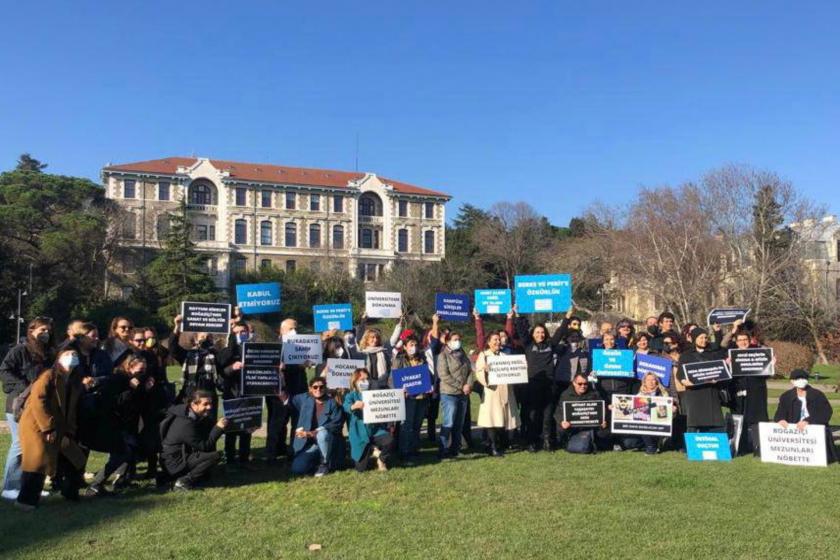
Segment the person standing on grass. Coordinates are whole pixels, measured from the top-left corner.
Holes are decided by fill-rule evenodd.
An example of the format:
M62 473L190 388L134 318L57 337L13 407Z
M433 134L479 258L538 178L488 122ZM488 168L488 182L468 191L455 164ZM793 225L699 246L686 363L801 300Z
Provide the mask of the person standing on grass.
M462 430L469 405L469 396L471 392L473 376L472 371L472 364L462 347L461 335L454 331L449 334L446 346L438 356L436 369L440 385L441 405L443 416L439 437L439 458L455 458L460 454Z
M22 471L21 466L22 453L18 429L18 423L13 413L13 406L16 398L24 392L52 362L51 349L52 320L44 317L38 317L29 322L25 341L13 347L6 355L0 365L0 374L6 399L5 416L11 439L5 465L2 492L2 498L10 500L16 500L20 491Z
M361 393L370 389L369 372L362 367L353 372L350 383L350 391L344 396L343 408L348 420L348 430L351 452L351 457L358 472L363 472L367 470L371 460L376 460L377 471L388 471L394 441L389 428L388 424L364 424L363 417L364 403Z
M365 360L365 367L369 372L369 379L372 389L386 389L391 386L390 379L391 364L393 356L393 348L398 342L405 320L402 316L396 324L389 340L383 342L381 330L373 328L366 328L367 316L362 314L362 320L358 328L358 352L361 358Z
M252 332L249 324L236 318L231 320L231 328L228 338L227 346L219 353L219 365L221 373L222 395L223 400L242 398L241 379L243 364L243 345L251 340ZM224 452L225 450L226 464L230 467L244 467L248 465L250 458L251 441L252 431L225 432ZM278 370L277 375L281 375Z
M790 380L793 387L780 395L777 409L773 420L786 429L792 425L798 430L803 431L811 424L825 426L825 432L827 458L830 463L838 460L837 453L829 423L833 413L832 406L823 392L809 385L810 374L806 371L799 368L790 373Z
M725 422L721 409L721 389L725 387L725 383L714 382L697 385L692 384L686 377L681 366L676 377L685 387L681 402L685 405L688 432L725 432ZM700 327L696 327L690 332L693 348L681 354L679 365L724 359L723 351L709 349L709 336L707 331Z
M316 477L322 477L330 472L329 466L334 448L334 441L342 436L342 429L344 421L342 407L333 399L328 397L325 378L315 377L309 383L309 392L292 396L282 393L281 398L284 404L296 412L297 421L294 433L293 455L291 472L296 475L306 475L314 473Z
M564 402L598 401L602 399L600 394L591 387L586 374L579 372L574 375L570 386L562 393L555 415L555 421L557 422L558 440L561 446L565 446L566 452L585 454L597 452L598 440L607 437L607 423L605 419L599 427L576 427L564 419Z
M422 423L426 415L428 405L432 392L415 395L405 394L406 416L400 427L398 442L400 457L404 464L411 464L419 454L420 444L420 434ZM401 350L394 358L392 364L392 370L414 367L422 365L427 366L426 355L420 348L419 340L412 334L405 337Z
M216 417L218 409L218 399L216 393L219 361L212 334L205 332L194 333L189 349L180 345L180 337L182 330L182 315L177 315L174 319L174 326L168 341L169 350L173 359L182 366L182 387L175 401L181 403L187 403L194 391L199 389L210 392L214 396L212 417Z
M133 321L123 316L117 316L111 320L108 336L103 344L103 350L107 352L109 357L114 364L118 364L124 359L126 354L130 349L130 335L134 325Z
M500 335L495 331L487 339L486 347L479 354L476 361L476 378L483 388L484 396L479 409L478 426L485 428L489 445L489 455L496 457L504 456L503 434L519 427L520 423L516 399L513 390L507 385L491 385L488 380L489 368L489 357L502 355Z

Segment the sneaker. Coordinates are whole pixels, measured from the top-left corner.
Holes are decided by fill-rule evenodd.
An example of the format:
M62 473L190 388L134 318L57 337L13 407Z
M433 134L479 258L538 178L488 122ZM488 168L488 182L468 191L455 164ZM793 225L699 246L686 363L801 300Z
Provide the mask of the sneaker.
M189 491L193 489L192 483L186 476L181 478L177 479L174 485L174 491Z
M18 497L19 493L19 490L3 490L1 496L2 494L2 498L8 500L12 501L16 501Z
M42 490L40 494L41 498L45 498L50 496L50 492L45 490Z
M614 452L618 452L623 451L623 448L618 444L614 444L613 446L613 450Z
M318 468L314 475L317 479L318 478L322 477L329 473L329 469L327 464L326 463L322 463Z

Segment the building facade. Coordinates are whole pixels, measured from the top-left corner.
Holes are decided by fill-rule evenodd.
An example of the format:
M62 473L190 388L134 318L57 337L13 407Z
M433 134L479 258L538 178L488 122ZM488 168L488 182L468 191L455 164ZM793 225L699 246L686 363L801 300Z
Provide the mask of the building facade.
M289 271L303 266L318 271L330 265L367 281L374 281L397 261L440 261L445 255L445 203L451 198L443 193L384 178L372 173L334 171L226 161L204 158L173 157L103 167L102 178L107 197L118 203L126 215L121 224L117 272L129 287L132 274L160 248L168 230L169 216L178 209L181 198L185 198L197 251L207 255L208 268L220 289L228 286L237 272L271 266Z

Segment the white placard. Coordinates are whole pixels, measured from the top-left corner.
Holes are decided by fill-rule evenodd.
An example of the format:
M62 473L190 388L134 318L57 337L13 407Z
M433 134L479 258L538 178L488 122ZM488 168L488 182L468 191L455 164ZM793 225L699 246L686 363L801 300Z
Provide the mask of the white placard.
M357 369L365 367L365 360L361 359L346 359L328 358L324 370L326 377L327 387L333 389L350 389L350 383L353 372Z
M367 424L389 422L401 422L405 420L405 399L403 389L387 389L385 390L370 390L362 392L362 398L364 403L363 414L363 422Z
M365 293L366 299L366 313L368 318L400 318L402 314L402 300L401 293L397 292L373 292L369 291Z
M780 424L769 422L761 422L759 426L759 434L761 457L762 462L776 463L797 466L826 467L827 463L825 433L825 425L808 425L803 432L797 430L795 424L789 424L788 428L783 428Z
M489 366L488 381L489 385L528 383L527 361L525 355L500 355L498 356L488 356L487 361Z
M284 338L282 349L282 359L284 364L291 365L301 364L308 362L314 364L318 364L322 363L322 344L320 335L297 335Z

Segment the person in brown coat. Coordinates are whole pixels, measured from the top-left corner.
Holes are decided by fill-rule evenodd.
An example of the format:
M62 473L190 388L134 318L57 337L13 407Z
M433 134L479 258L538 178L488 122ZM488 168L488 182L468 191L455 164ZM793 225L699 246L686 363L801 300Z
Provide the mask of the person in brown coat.
M43 489L46 476L55 474L59 461L68 461L78 469L84 466L84 455L76 443L76 415L82 389L79 380L70 376L79 363L79 354L75 347L69 346L61 351L53 367L44 371L34 382L24 408L19 424L22 453L22 483L17 505L23 509L30 510L37 506ZM61 492L70 499L78 496L78 484L74 492L66 487ZM66 477L65 484L72 484L79 481Z

